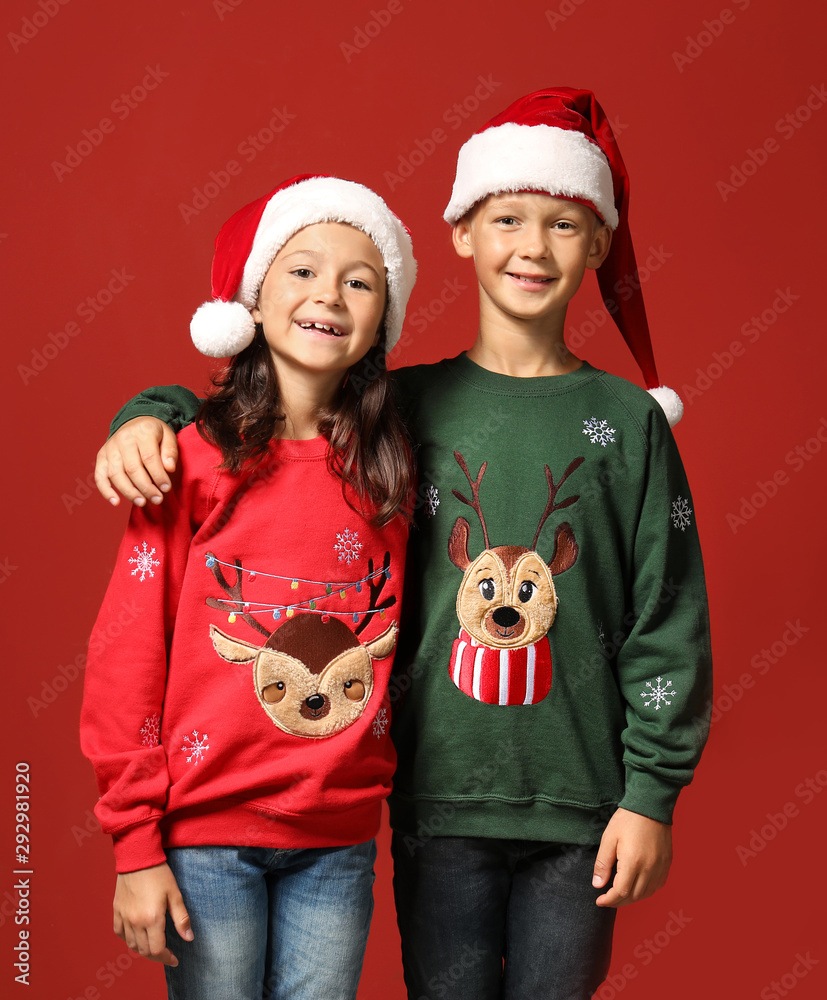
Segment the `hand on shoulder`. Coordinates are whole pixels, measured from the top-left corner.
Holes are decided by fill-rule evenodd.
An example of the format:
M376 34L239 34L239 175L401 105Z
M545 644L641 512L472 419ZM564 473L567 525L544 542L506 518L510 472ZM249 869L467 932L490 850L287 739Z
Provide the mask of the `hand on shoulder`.
M178 446L175 433L166 423L153 416L140 416L127 422L113 434L98 452L95 471L95 481L101 495L115 507L121 502L118 493L137 506L143 506L148 501L155 504L162 503L164 493L172 489L169 474L175 470L178 456Z

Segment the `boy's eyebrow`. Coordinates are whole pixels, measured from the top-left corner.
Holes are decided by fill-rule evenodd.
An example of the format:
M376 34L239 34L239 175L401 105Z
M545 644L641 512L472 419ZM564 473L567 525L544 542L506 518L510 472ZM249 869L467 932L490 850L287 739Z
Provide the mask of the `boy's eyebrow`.
M309 249L299 249L286 255L281 259L286 260L298 255L308 255L316 259L322 259L324 255ZM365 267L371 271L379 278L385 277L376 268L366 261L361 260L357 260L350 263L348 267Z

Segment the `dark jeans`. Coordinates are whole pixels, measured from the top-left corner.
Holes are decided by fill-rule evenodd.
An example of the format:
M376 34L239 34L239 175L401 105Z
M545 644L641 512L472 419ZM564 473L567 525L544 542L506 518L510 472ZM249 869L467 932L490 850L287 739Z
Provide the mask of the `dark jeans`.
M436 837L410 848L401 834L393 834L394 886L408 1000L585 1000L593 994L608 973L615 910L596 906L595 899L603 890L593 889L591 881L597 848L532 841L450 837Z

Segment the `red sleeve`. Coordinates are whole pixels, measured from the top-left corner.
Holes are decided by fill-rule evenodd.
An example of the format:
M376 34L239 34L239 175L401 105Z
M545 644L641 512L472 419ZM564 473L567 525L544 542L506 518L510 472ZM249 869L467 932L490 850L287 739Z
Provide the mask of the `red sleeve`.
M166 752L159 739L169 652L176 610L202 490L191 474L187 475L187 455L181 450L182 477L160 506L133 507L106 595L90 638L81 719L81 747L95 769L100 795L95 811L104 832L113 835L117 870L124 873L164 862L159 823L166 805L169 782Z

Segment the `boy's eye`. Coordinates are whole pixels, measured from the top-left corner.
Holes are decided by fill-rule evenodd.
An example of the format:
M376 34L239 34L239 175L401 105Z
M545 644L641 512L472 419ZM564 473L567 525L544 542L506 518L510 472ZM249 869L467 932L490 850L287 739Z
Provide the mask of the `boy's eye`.
M517 221L514 217L503 217L496 220L500 223L509 226L516 225Z
M555 223L554 229L555 228L566 230L570 230L575 228L573 224L567 221L562 220Z
M366 282L361 279L349 279L346 283L350 286L360 290L370 290L370 286Z

